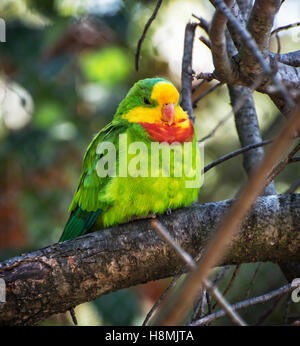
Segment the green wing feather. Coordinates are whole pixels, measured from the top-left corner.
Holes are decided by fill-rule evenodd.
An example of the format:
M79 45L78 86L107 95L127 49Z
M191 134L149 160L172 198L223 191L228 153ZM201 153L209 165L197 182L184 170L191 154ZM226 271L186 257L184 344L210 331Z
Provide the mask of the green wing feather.
M63 241L77 237L86 234L92 227L103 210L107 208L107 206L104 202L99 200L99 193L101 193L101 189L109 182L110 177L100 178L97 173L96 168L100 156L97 152L97 148L100 143L105 140L113 142L116 137L122 130L122 121L116 121L109 124L98 133L88 147L84 157L82 171L74 197L69 209L70 215L61 237L59 241Z

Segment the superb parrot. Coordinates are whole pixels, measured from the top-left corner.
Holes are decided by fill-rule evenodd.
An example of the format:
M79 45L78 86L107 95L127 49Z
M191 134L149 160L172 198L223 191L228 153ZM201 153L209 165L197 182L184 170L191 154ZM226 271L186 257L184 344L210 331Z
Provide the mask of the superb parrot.
M163 213L170 210L191 205L193 201L197 200L201 177L199 177L200 152L197 143L195 129L187 114L179 104L179 93L172 83L162 78L151 78L137 81L130 90L119 106L113 120L96 135L88 147L84 157L82 171L74 197L69 209L70 216L59 241L64 241L85 234L94 230L126 222L137 216L146 217L150 214ZM116 149L111 151L116 156L111 155L112 164L116 165L107 176L103 176L99 167L103 169L111 163L99 165L105 157L104 152L108 155L109 146L101 153L101 145L105 143L109 143ZM169 158L170 166L169 170L164 168L163 156L162 151L168 144L172 149ZM151 151L154 147L154 143L161 144L156 167ZM136 164L136 152L130 147L136 143L138 149L144 149L140 162ZM130 172L130 168L145 168L137 174ZM185 151L185 146L189 142L191 151ZM125 143L125 149L121 148L120 139ZM125 161L125 171L119 172ZM193 176L196 171L197 177Z

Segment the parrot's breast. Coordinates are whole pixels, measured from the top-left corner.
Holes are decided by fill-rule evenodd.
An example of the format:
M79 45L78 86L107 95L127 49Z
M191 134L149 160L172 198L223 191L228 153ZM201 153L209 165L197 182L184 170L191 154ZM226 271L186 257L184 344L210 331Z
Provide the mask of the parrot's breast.
M168 124L140 122L139 124L144 128L150 137L152 141L165 142L171 144L175 142L183 143L184 142L191 142L194 137L194 129L192 124L189 119L182 119L182 121L177 124L170 126Z

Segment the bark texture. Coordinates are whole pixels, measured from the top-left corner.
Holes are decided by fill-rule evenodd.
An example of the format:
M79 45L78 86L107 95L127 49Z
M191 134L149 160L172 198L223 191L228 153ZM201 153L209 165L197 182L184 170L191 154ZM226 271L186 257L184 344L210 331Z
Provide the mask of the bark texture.
M81 303L92 300L107 293L134 285L174 275L182 269L183 263L173 249L168 245L151 229L149 220L141 220L99 231L27 254L0 263L0 278L4 278L6 285L6 303L0 303L0 325L32 325L55 313L63 312ZM300 261L300 194L259 197L243 224L240 232L232 241L231 249L220 264L230 264L263 261ZM202 250L213 235L217 227L232 204L232 200L196 205L189 208L178 209L170 215L159 216L159 220L167 228L174 239L188 252L194 256Z

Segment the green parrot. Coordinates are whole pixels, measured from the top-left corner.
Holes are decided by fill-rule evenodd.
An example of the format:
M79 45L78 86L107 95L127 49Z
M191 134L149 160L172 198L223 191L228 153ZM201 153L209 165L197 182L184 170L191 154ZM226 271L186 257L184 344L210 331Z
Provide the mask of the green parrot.
M119 106L113 120L96 135L88 147L84 157L82 171L74 197L69 209L70 215L63 232L60 241L71 239L85 234L89 232L129 221L137 217L146 217L150 214L162 214L169 210L191 205L193 201L197 200L201 179L201 170L200 153L197 143L195 130L187 114L179 105L179 93L172 83L162 78L152 78L138 81L130 90Z

